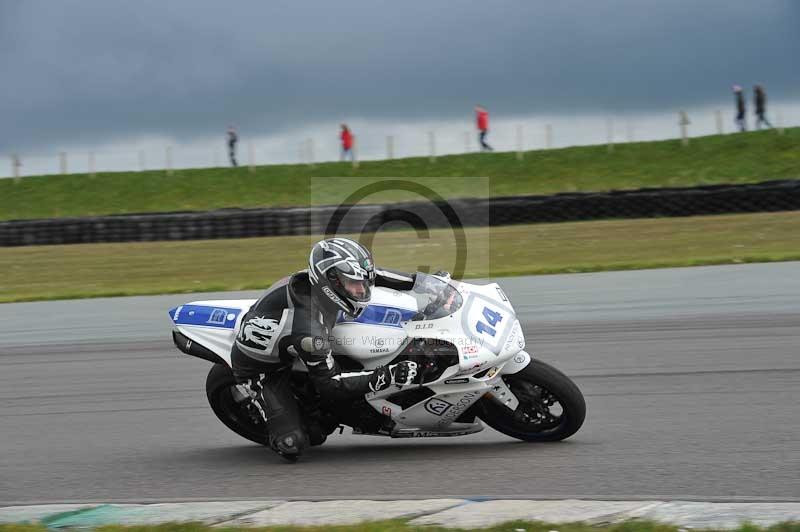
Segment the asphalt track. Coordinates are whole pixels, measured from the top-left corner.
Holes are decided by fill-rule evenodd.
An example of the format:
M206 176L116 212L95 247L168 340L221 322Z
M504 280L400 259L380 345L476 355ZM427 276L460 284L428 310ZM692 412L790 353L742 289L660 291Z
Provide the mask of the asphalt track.
M373 498L466 497L743 500L800 501L800 262L504 279L500 281L520 313L530 351L571 375L586 395L588 409L586 425L571 440L555 444L525 444L489 430L469 437L410 441L338 434L295 465L285 463L267 450L241 439L218 422L206 403L203 386L208 363L179 353L170 345L168 307L207 295L146 297L0 305L0 504L78 501L146 501L245 498Z

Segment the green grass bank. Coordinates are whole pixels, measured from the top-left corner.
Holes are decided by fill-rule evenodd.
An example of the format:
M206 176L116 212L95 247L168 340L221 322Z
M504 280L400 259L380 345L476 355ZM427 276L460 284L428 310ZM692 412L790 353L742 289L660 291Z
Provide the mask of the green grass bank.
M424 182L447 197L494 196L658 187L675 187L729 183L740 184L775 179L800 179L800 128L789 128L781 136L774 130L693 138L689 147L682 147L679 140L617 144L612 154L602 145L526 152L520 162L512 152L441 156L433 163L426 157L363 162L357 170L348 163L322 163L314 165L259 165L252 174L246 167L178 170L170 177L162 171L115 173L101 173L92 178L85 174L24 177L17 183L12 179L0 179L0 220L191 210L206 210L230 207L244 208L338 203L357 186L384 178L424 178ZM412 193L396 191L369 198L368 202L388 202L418 198ZM476 190L473 182L462 177L489 177L491 185Z
M467 249L464 277L476 277L634 269L791 260L800 260L800 212L678 218L581 222L476 228L466 230ZM265 288L280 277L305 267L309 248L318 237L294 236L246 239L18 247L0 249L0 302ZM457 255L451 230L435 230L424 240L412 231L379 232L371 247L379 264L409 271L424 267L453 269Z

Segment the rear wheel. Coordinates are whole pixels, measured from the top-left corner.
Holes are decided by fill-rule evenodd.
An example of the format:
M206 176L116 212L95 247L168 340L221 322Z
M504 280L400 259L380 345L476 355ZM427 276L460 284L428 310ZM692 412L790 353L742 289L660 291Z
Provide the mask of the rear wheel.
M229 428L241 436L251 441L264 445L268 445L268 438L265 423L261 422L257 423L250 409L250 399L237 388L237 384L230 368L223 364L215 364L207 375L206 390L209 403L216 416Z
M565 439L579 430L585 419L585 402L582 394L575 384L565 375L555 368L539 360L532 360L525 368L517 373L503 376L503 380L520 402L516 410L512 410L490 397L483 398L480 403L479 417L494 429L507 435L521 440L534 442L557 441Z

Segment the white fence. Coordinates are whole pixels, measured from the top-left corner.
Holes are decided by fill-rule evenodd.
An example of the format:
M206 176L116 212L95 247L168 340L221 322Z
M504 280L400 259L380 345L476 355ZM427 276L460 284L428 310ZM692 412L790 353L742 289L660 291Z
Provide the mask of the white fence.
M578 145L606 144L610 154L617 143L681 138L687 146L693 136L730 133L736 131L731 110L704 108L667 113L618 117L589 116L573 117L558 116L528 119L493 119L487 141L497 151L513 151L521 161L526 151ZM7 155L5 168L0 164L0 177L74 173L94 175L99 172L144 171L159 170L171 175L174 169L193 168L211 168L230 165L224 139L186 146L176 142L128 150L115 148L92 151L62 151L55 153L12 153ZM441 155L475 152L480 147L474 126L468 121L403 125L365 123L353 128L357 133L351 164L357 167L359 160L393 159L400 157L424 156L433 162ZM339 160L339 145L336 135L323 135L317 127L313 133L299 131L280 138L273 137L246 139L238 143L236 154L239 165L253 170L256 165L296 163L311 164ZM773 106L770 118L778 135L786 127L800 123L800 106ZM754 119L749 115L749 129L754 129ZM336 132L336 126L326 126L324 130Z

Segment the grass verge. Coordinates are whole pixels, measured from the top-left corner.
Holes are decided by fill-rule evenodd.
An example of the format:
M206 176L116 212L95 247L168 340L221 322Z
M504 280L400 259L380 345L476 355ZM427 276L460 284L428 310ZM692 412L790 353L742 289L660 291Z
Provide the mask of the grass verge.
M800 179L800 128L791 128L781 137L774 130L694 138L689 147L682 147L678 140L617 144L612 154L602 145L526 152L523 161L517 160L514 153L483 153L443 156L432 162L426 157L364 162L356 170L348 163L322 163L311 167L304 165L273 165L257 167L253 174L246 168L222 168L179 170L170 178L161 171L98 174L94 179L84 174L25 177L18 184L11 179L0 179L0 220L226 208L304 205L315 203L338 204L343 198L342 191L354 191L353 180L360 185L383 178L425 178L424 182L448 197L470 197L476 195L471 182L460 177L491 177L491 196L700 185L727 183L750 183L772 179ZM371 203L419 199L407 192L396 191L368 199Z
M104 526L96 528L97 532L250 532L343 532L347 531L358 532L457 532L464 529L409 525L406 521L391 521L373 522L354 525L300 527L296 526L278 526L245 528L241 527L212 527L198 523L151 525L147 526ZM550 524L538 522L514 521L479 530L488 532L517 532L521 530L529 532L678 532L683 529L675 526L646 521L633 520L611 525L593 525L581 523L559 524ZM780 523L767 528L748 524L741 525L735 532L800 532L800 523ZM49 530L42 525L0 525L0 532L44 532ZM714 529L703 529L708 532Z
M581 222L467 229L467 256L465 277L476 277L672 267L734 263L800 260L800 212L678 218ZM304 267L308 251L316 237L298 236L244 239L171 242L103 244L0 248L0 302L230 290L259 289L270 285L274 280ZM378 233L372 245L377 262L383 266L412 271L425 266L454 269L456 247L450 230L435 230L422 240L411 230Z

